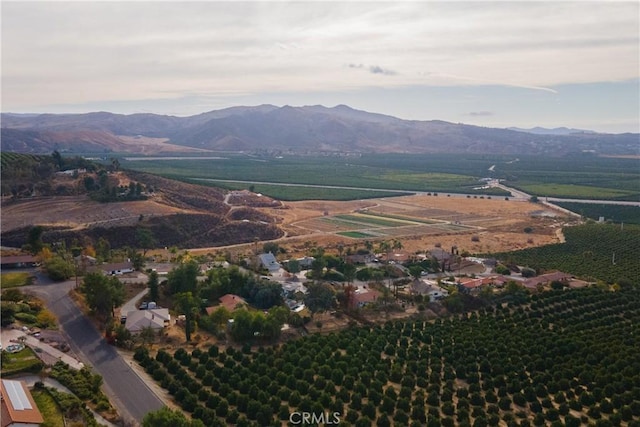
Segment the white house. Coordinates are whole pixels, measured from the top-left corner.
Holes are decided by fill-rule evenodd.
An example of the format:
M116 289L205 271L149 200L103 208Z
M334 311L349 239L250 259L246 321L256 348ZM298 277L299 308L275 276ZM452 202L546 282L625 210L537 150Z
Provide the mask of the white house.
M163 329L165 327L169 326L171 318L168 309L164 308L159 309L139 310L130 311L127 316L125 325L126 329L133 333L137 333L146 328L150 327L155 330Z
M279 271L281 267L280 263L278 263L274 255L270 251L269 253L265 253L258 255L261 266L266 269L271 273Z
M108 275L119 275L134 272L133 264L130 262L126 262L122 263L101 264L97 268L105 274Z

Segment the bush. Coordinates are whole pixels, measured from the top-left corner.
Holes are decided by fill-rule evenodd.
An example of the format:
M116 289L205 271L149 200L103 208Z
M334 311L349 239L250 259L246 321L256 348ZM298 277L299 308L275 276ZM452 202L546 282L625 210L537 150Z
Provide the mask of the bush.
M18 312L20 313L15 313L14 317L19 320L25 323L32 325L36 324L38 321L36 316L28 313Z

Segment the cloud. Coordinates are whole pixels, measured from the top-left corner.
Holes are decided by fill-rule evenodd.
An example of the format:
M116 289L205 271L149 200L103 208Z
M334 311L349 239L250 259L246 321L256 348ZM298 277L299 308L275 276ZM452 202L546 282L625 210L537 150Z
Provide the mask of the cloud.
M385 68L380 67L382 66L376 65L372 65L366 66L360 63L360 64L351 63L347 65L348 68L357 69L366 69L372 74L379 74L391 76L392 75L397 75L398 73L392 70Z
M369 66L369 72L373 74L394 75L398 74L394 70L385 69L377 65L371 65L373 66Z
M287 91L299 93L346 92L374 88L507 86L554 94L561 85L625 81L639 78L639 2L589 2L588 8L581 2L457 2L284 2L274 1L240 2L193 1L179 2L15 2L2 4L2 109L26 111L39 106L59 104L81 105L93 102L179 98L189 94L212 96L227 92L265 94ZM485 104L460 110L495 109ZM420 74L427 67L435 73Z
M494 114L493 112L489 111L473 111L475 112L471 112L467 113L468 116L477 117L493 116Z
M477 84L486 85L506 86L547 92L556 94L559 92L554 89L546 87L523 84L506 81L502 81L491 79L463 76L455 74L445 73L421 72L419 74L428 78L439 79L464 81Z

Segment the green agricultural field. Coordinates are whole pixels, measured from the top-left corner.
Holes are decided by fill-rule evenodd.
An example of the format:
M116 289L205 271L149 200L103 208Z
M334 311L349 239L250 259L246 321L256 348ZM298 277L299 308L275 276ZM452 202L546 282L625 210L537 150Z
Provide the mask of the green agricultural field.
M508 195L501 189L473 190L483 184L477 180L486 177L505 180L506 184L543 196L556 195L571 198L597 197L636 200L640 197L640 161L636 159L603 158L583 155L561 157L525 157L519 158L496 156L431 154L427 155L389 154L364 154L358 157L307 157L285 156L281 158L225 154L225 159L211 160L197 159L162 161L121 161L123 167L140 170L178 179L198 178L263 182L267 187L256 189L267 195L285 200L301 200L307 198L317 198L343 200L347 197L359 198L372 197L342 192L316 193L273 186L273 182L411 191L465 193L503 196ZM238 185L245 189L249 184L220 184L226 187Z
M430 166L424 164L417 172L405 168L418 166L413 164L404 165L402 159L398 159L388 166L369 164L371 160L376 164L376 157L366 156L359 158L340 159L321 157L316 158L304 157L266 158L262 159L244 156L234 156L226 159L210 160L135 161L131 160L122 162L123 167L144 171L178 179L199 178L225 180L235 180L263 182L267 185L275 183L286 183L339 186L393 190L424 191L473 192L473 187L480 185L476 177L468 173L462 174L432 170ZM237 184L246 189L250 184ZM412 161L410 157L404 161ZM271 194L264 190L264 194Z
M407 221L413 223L428 224L426 225L438 224L442 221L420 219L398 215L382 213L366 211L359 211L358 213L361 215L372 215L372 216L385 218L394 219L402 221Z
M568 202L557 202L554 204L577 213L585 217L597 220L601 217L605 217L605 221L617 223L632 224L640 225L640 207L636 206L628 206L605 204L579 203Z
M363 232L353 231L346 231L348 232L343 232L335 233L342 236L358 239L378 237L377 236Z
M2 273L0 276L0 289L6 289L19 287L31 284L32 279L29 273L23 272L13 272L9 273Z
M161 349L155 355L140 347L134 357L154 379L171 394L181 408L210 427L233 425L279 425L288 421L292 412L335 413L344 425L369 426L414 425L452 426L456 425L495 426L508 422L520 425L614 425L636 425L640 419L640 375L637 350L640 346L640 293L637 288L625 288L615 292L593 287L566 291L551 291L473 313L429 322L421 320L390 321L378 326L354 327L326 335L315 334L273 346L239 350L231 346L221 349L216 346L171 352Z
M540 196L570 198L595 199L618 199L622 200L637 194L633 191L628 191L611 188L566 184L548 183L550 184L520 184L518 188L528 193Z
M378 227L398 227L415 224L414 222L404 221L398 221L385 219L370 215L356 215L342 214L340 215L336 215L333 217L340 219L357 223L375 226Z
M268 196L279 200L286 201L317 200L331 200L342 201L399 196L409 194L390 191L381 191L361 190L332 188L310 187L302 185L298 186L283 185L271 184L251 184L243 182L233 182L210 180L211 181L193 180L188 181L196 184L213 186L230 190L240 190L252 188L254 192L264 194Z

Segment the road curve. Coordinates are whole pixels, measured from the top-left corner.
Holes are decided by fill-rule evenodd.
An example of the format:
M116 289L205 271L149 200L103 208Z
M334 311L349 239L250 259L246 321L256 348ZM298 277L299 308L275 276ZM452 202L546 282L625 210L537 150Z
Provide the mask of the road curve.
M76 354L85 364L89 365L103 377L103 383L105 391L124 420L140 423L146 413L162 408L164 404L122 358L113 346L109 345L103 338L101 334L82 312L68 294L75 285L75 281L70 281L59 283L53 283L45 276L38 274L39 285L31 286L25 288L39 295L46 301L48 307L57 317L61 328L68 337L70 346Z

